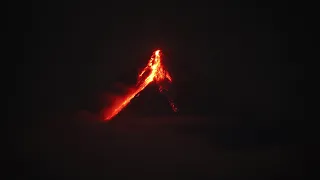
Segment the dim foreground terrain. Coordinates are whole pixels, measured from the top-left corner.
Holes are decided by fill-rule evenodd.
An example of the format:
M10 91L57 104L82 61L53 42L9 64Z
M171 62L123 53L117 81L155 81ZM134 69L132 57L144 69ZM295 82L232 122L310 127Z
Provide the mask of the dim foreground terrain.
M108 122L101 122L86 118L77 117L74 121L68 121L64 124L53 123L27 129L23 133L16 144L17 167L21 167L21 170L17 168L16 176L23 177L36 177L42 179L67 179L71 178L90 179L103 179L107 178L122 179L136 178L155 179L175 179L185 177L193 179L204 179L208 178L221 179L272 179L285 177L300 178L303 174L303 169L301 152L297 142L290 128L281 128L273 124L267 123L256 125L252 123L241 123L231 118L221 117L170 117L136 118L120 117Z

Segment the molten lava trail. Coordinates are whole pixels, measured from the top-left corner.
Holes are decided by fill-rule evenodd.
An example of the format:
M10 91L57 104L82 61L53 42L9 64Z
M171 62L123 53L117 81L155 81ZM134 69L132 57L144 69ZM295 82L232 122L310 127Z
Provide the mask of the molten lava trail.
M104 120L110 120L114 117L123 109L128 105L130 101L149 85L150 83L155 82L159 85L159 91L162 92L164 88L159 84L162 81L166 79L170 82L172 82L172 79L170 75L165 69L161 62L161 55L160 50L155 50L157 51L154 51L147 65L138 76L138 80L135 88L127 94L125 96L121 97L114 102L112 106L107 109L104 113ZM176 113L177 109L175 105L171 99L169 99L170 104L172 108ZM148 72L150 73L146 76L147 71Z

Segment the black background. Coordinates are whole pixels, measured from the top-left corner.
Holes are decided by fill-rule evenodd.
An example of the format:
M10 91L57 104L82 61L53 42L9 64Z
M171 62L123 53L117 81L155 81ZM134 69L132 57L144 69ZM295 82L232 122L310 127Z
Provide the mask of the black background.
M135 2L88 1L62 2L54 1L28 2L20 6L21 11L14 15L21 17L23 23L24 59L16 65L16 92L8 103L20 102L13 114L18 115L17 120L10 123L15 155L14 176L50 177L62 179L75 176L84 177L105 177L122 175L130 177L143 177L149 174L152 179L159 175L152 174L157 171L161 174L172 173L169 177L182 176L191 174L195 177L231 177L240 178L255 175L269 178L287 176L302 176L302 170L299 135L296 130L303 119L303 94L297 87L303 82L303 65L296 60L300 58L299 50L293 44L305 40L296 33L304 32L303 17L292 13L287 3L258 3L254 1L218 1L211 2ZM176 114L172 113L165 97L157 92L156 85L151 85L110 123L102 123L95 117L107 103L106 96L110 93L121 95L121 91L135 84L138 71L144 66L155 49L161 49L164 56L164 63L174 79L169 92L181 110ZM207 150L203 146L189 145L196 149L182 159L175 171L161 167L153 169L137 163L154 158L153 164L174 164L177 160L170 158L163 162L155 157L168 155L160 150L149 151L146 136L154 137L161 137L153 141L169 141L177 136L193 145L206 140L205 144L213 144L214 149ZM277 159L271 159L267 164L276 166L274 170L260 171L254 168L264 164L260 157L269 157L268 149L278 149L271 151L290 155ZM102 151L106 147L120 146L127 151L140 147L152 157L118 151ZM221 166L229 163L232 170L223 173L208 173ZM120 142L120 138L135 136L136 132L143 133L141 144L137 143L139 138ZM246 165L250 158L255 159L257 164L250 167L242 174L238 168ZM167 153L180 154L177 149L181 148L164 143L161 147L173 148ZM214 165L206 162L213 154L222 159ZM252 156L246 154L257 154L261 145L268 155ZM174 129L169 140L161 135L170 128ZM197 154L206 154L198 161L189 159ZM124 155L128 156L122 165L116 165ZM229 153L238 158L228 161ZM89 154L83 153L85 147L90 147ZM295 35L295 43L290 42L291 35ZM199 135L199 140L195 141L189 140ZM130 158L137 162L129 166ZM78 145L67 146L71 141ZM113 154L108 159L103 154ZM154 128L153 132L148 134L150 128ZM244 150L238 156L239 148ZM149 127L146 123L155 122ZM293 51L297 52L293 55L288 54ZM165 124L168 128L160 129ZM193 168L182 168L188 165ZM132 168L124 168L125 164ZM135 122L134 126L128 124Z

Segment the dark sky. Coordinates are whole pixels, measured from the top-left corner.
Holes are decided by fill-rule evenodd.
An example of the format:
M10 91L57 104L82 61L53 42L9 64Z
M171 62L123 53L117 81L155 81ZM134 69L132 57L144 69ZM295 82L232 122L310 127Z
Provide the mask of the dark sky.
M49 123L51 117L68 116L83 110L98 114L104 105L103 96L112 90L116 83L129 87L135 83L137 73L146 63L154 50L161 49L164 55L164 62L174 79L169 92L180 108L180 116L234 116L238 119L260 121L282 121L303 119L303 96L297 87L303 80L303 65L294 59L299 59L298 53L293 57L289 56L289 52L298 49L290 46L289 37L297 32L303 31L303 18L292 14L288 4L271 3L258 3L254 1L218 1L204 3L190 1L176 2L98 1L74 1L70 2L44 1L25 3L20 11L23 24L24 46L24 60L17 63L17 94L14 99L18 101L24 99L18 113L21 128ZM156 92L155 86L150 86L142 93L140 98L131 104L126 112L127 116L150 116L169 115L170 111L164 96ZM62 123L69 120L57 118L54 123ZM296 42L302 38L296 37Z
M296 79L303 78L302 67L293 60L290 60L288 54L288 44L290 16L288 8L284 5L278 4L237 3L236 1L216 1L208 4L186 2L182 3L147 3L103 2L96 3L83 1L68 3L58 3L54 1L44 1L40 3L27 4L28 9L26 16L24 38L25 58L18 71L22 77L25 91L32 100L32 107L61 110L83 108L99 109L101 105L97 101L99 94L106 92L116 83L123 83L129 86L135 83L136 74L147 62L153 50L159 48L163 50L165 63L172 75L174 80L173 89L177 102L181 107L181 111L186 113L231 112L250 112L254 111L265 112L288 112L290 108L297 108L289 106L289 96L296 96Z

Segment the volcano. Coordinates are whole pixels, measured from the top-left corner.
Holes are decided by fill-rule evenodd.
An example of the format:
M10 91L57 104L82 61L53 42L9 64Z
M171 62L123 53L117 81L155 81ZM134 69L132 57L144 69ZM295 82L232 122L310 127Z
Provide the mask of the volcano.
M155 50L157 51L154 51L148 63L145 67L138 75L137 82L135 87L129 88L129 90L125 95L115 98L111 106L108 107L103 110L103 119L106 120L110 120L116 116L119 113L136 97L138 97L139 93L145 89L149 84L153 83L153 82L157 84L159 88L159 91L162 92L167 91L167 88L163 87L161 83L164 81L172 82L172 78L168 71L165 68L162 63L162 54L160 50ZM177 112L177 108L173 101L169 98L169 103L172 108L173 111Z

